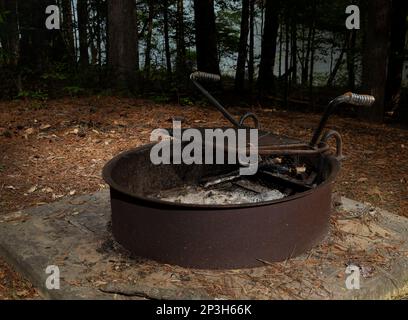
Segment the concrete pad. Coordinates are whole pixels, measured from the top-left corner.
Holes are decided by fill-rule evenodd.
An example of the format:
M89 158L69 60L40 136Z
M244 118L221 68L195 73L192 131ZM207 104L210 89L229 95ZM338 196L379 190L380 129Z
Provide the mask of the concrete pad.
M0 255L35 285L44 298L54 299L285 299L384 299L401 294L408 289L408 219L343 198L333 217L331 232L325 242L303 256L283 263L270 263L266 261L264 267L252 269L216 271L186 269L132 257L112 239L109 231L110 219L109 192L104 191L91 195L64 199L59 202L11 214L0 216ZM48 275L44 271L48 265L57 265L60 270L61 281L59 290L48 290L45 285ZM350 265L356 265L360 271L360 290L348 290L345 283L347 276L346 267Z

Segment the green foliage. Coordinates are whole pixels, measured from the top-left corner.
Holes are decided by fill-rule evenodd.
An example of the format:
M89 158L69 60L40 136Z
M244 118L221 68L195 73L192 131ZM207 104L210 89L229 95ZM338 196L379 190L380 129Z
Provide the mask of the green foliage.
M182 97L184 98L180 98L179 103L182 106L190 106L194 105L194 103L191 99L187 97Z
M6 19L6 17L9 13L9 11L1 10L1 7L0 10L0 27L5 23Z
M157 96L153 96L152 99L155 103L159 104L168 103L170 100L169 96L163 95L155 95Z
M77 97L83 95L86 91L85 89L78 86L67 86L63 88L64 93L65 92L72 97Z
M219 46L219 52L225 56L233 54L237 52L239 43L240 33L240 24L241 14L240 10L226 8L220 10L217 15L216 28L217 26L217 38Z
M44 80L65 80L67 79L67 75L63 73L57 72L50 72L42 75L41 78Z
M37 100L41 102L46 102L48 99L48 94L40 90L37 91L23 90L17 95L17 99L30 99Z

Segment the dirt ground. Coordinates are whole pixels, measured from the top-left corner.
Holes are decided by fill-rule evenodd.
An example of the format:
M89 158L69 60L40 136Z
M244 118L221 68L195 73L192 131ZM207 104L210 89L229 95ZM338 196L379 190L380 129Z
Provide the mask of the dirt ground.
M106 187L101 178L101 169L106 162L119 152L148 142L152 129L171 127L173 116L183 120L183 127L196 126L210 127L229 124L212 107L159 105L149 101L108 97L90 97L86 98L69 98L45 102L25 101L0 102L0 214L7 213L73 196L94 192ZM337 192L347 197L372 204L408 218L408 130L385 125L375 125L348 118L335 117L330 120L328 127L339 131L343 136L345 160L335 187ZM277 111L272 106L268 108L252 108L260 117L263 129L307 140L320 119L319 115ZM36 298L37 294L29 285L0 260L0 299ZM246 110L232 110L237 116Z

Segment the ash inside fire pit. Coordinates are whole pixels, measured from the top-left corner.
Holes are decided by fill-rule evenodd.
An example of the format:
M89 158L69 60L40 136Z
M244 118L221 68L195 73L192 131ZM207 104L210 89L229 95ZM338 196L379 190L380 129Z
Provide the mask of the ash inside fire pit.
M210 189L199 186L186 186L179 188L175 188L164 191L154 196L156 198L165 201L186 204L209 205L218 205L241 204L265 202L277 200L284 198L286 195L279 191L280 190L271 189L249 180L242 180L238 182L226 183Z

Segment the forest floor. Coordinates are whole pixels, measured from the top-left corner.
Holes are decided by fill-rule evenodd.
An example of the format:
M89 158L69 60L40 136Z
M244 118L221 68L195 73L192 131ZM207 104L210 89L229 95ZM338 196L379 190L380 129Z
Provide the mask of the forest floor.
M156 104L147 100L107 97L88 97L84 98L66 98L44 102L30 100L22 101L0 102L0 215L55 201L63 197L70 197L94 192L107 187L101 178L101 170L104 164L119 152L149 142L150 134L153 129L171 127L173 117L182 118L184 127L195 126L207 127L229 125L212 107L185 106ZM353 119L334 116L327 126L342 133L346 158L335 186L335 191L343 196L371 204L401 215L408 217L408 130L392 126L370 124ZM321 115L279 111L272 107L266 108L254 107L250 110L259 114L263 129L305 140L309 139ZM37 298L37 294L30 284L9 268L4 262L0 261L0 299ZM232 109L233 114L243 114L246 110Z

